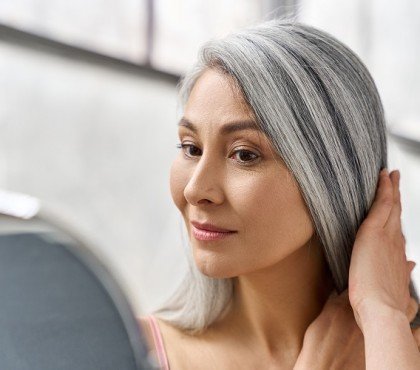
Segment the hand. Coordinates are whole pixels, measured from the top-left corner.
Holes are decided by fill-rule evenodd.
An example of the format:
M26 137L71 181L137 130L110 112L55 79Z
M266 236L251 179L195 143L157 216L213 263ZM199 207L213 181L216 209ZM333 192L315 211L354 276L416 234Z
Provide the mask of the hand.
M419 303L413 298L410 298L410 302L407 308L406 313L409 322L411 322L415 318L420 307ZM418 348L420 352L420 327L415 328L417 329L411 329Z
M352 252L349 276L349 298L359 327L363 330L360 316L367 307L378 309L385 308L391 308L405 313L410 302L410 295L408 286L410 281L410 274L415 265L414 261L407 261L405 250L405 239L402 233L400 220L401 214L401 206L399 186L399 171L394 171L389 175L384 169L380 174L376 196L368 215L358 230Z
M326 302L323 309L320 314L310 325L305 333L303 345L301 352L294 367L294 370L323 370L327 369L332 370L365 370L365 361L364 340L362 332L357 324L350 304L347 290L339 295L333 292ZM413 320L419 308L419 304L412 298L406 312L407 317L409 321ZM416 339L418 347L420 348L420 327L412 331Z
M365 370L365 364L364 339L362 333L355 320L351 306L348 297L348 291L346 290L339 295L334 291L327 300L320 314L310 325L305 333L302 349L293 370L304 370L308 369L315 370L337 370L341 369L352 370Z

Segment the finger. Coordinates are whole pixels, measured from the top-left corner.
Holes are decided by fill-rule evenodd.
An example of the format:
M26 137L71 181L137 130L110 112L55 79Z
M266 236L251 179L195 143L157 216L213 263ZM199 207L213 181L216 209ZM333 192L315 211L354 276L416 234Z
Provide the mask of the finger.
M367 217L364 223L370 225L374 227L384 227L389 217L392 208L394 203L393 198L393 185L387 170L383 168L379 175L378 184L376 192L375 198L370 209Z
M334 298L338 297L338 294L336 290L334 288L331 294L330 293L330 298Z
M408 266L410 274L411 274L411 273L415 267L416 266L416 262L414 261L410 261L412 260L408 261L407 260L407 264L410 266Z
M402 210L400 190L400 172L397 170L392 172L390 176L393 188L393 205L387 221L385 227L387 228L391 228L395 230L401 230L401 216Z
M417 344L417 345L420 350L420 327L418 328L417 328L413 330L413 334Z
M416 265L416 262L412 261L407 261L408 276L407 279L407 285L409 285L411 280L411 274L413 270Z
M340 297L344 300L348 300L349 298L348 288L346 288L340 295Z
M409 305L408 306L406 310L406 315L410 323L415 318L419 309L419 303L412 297L410 297Z
M342 302L346 304L350 304L348 289L348 288L344 290L341 294L337 296L337 300L338 299Z
M335 289L333 289L333 290L330 294L326 302L326 303L329 302L336 302L339 298L339 296Z
M343 307L347 307L345 306L351 307L348 294L348 289L346 289L342 292L339 295L334 288L333 291L329 296L326 302L326 306L329 305L327 306L333 305L331 306L339 305Z

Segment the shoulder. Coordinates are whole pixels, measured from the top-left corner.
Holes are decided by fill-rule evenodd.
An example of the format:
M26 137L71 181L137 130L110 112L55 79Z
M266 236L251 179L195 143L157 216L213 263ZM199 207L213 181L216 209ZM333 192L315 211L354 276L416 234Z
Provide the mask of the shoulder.
M184 333L179 329L161 319L153 316L158 327L157 328L162 341L165 354L170 365L171 369L181 369L185 368L185 361L188 357L187 355L189 346L186 342L188 335ZM152 315L147 315L136 318L139 324L149 348L157 353L156 345L151 325L154 325L151 323Z
M203 368L203 359L207 357L207 353L209 349L204 340L199 336L194 336L159 318L154 317L158 325L167 359L171 369L178 369ZM156 350L152 331L149 322L149 316L138 317L139 323L150 348Z
M167 342L171 342L175 339L179 339L187 336L183 332L169 323L155 316L149 315L137 317L137 320L141 329L149 344L154 344L154 339L151 325L154 325L151 321L153 318L158 327L159 332L162 338Z
M150 326L148 316L141 316L136 318L139 326L144 337L144 338L147 342L149 349L154 349L154 344L153 335Z

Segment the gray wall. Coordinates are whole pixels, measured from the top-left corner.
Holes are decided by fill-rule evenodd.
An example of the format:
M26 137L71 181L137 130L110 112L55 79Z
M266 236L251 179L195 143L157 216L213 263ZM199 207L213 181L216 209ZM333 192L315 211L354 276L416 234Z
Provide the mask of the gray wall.
M147 311L156 304L176 286L186 265L181 250L178 214L170 196L168 175L171 161L176 152L176 99L175 82L149 73L135 73L90 63L5 42L0 42L0 187L10 190L24 192L40 198L44 204L91 241L109 264L132 300L138 312Z
M417 63L420 58L420 2L416 0L402 0L398 1L384 0L299 0L298 19L328 31L356 51L369 68L379 88L390 123L403 124L407 120L416 119L420 127L420 107L418 103L420 96L420 70Z

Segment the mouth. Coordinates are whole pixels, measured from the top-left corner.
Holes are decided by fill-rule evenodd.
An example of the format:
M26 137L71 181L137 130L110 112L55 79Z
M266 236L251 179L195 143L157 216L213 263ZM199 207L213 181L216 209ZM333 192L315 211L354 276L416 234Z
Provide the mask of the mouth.
M212 231L208 230L200 229L193 225L192 228L192 233L194 237L198 240L203 241L207 241L220 240L225 238L231 235L236 233L236 231L226 231L228 232Z
M237 233L237 231L225 229L226 228L219 227L209 223L200 223L196 221L191 221L192 227L192 233L194 237L198 240L206 241L217 240L223 239L233 234Z

